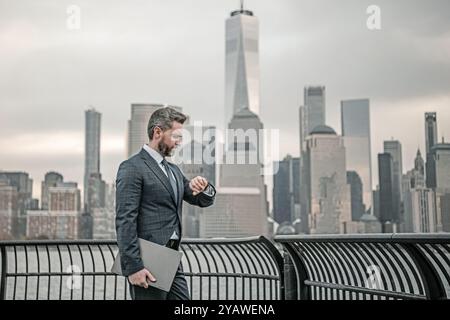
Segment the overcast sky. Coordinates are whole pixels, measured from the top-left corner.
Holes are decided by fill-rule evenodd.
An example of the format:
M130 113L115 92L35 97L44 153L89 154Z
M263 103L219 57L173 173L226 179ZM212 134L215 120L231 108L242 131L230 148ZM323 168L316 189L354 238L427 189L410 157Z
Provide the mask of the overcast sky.
M222 125L224 104L225 20L239 5L238 0L136 0L132 1L92 0L0 0L0 169L27 171L35 181L34 193L37 197L45 172L55 170L63 174L65 179L82 183L84 160L84 111L91 105L102 113L102 145L101 172L108 183L114 180L118 164L126 157L126 125L130 115L130 104L134 102L167 103L180 106L194 120L200 120L209 125ZM371 103L372 149L374 184L377 180L376 154L382 151L383 140L393 138L400 140L403 146L404 171L409 170L418 147L424 148L423 112L430 111L438 112L438 134L450 141L450 0L370 0L309 0L246 0L245 7L253 11L260 23L261 119L266 128L278 128L281 133L281 158L287 153L298 156L298 107L303 101L303 86L308 85L326 85L327 123L340 133L340 100L355 98L369 98ZM371 31L366 27L367 7L373 3L381 8L381 30ZM81 28L73 31L67 28L67 7L73 3L81 8Z

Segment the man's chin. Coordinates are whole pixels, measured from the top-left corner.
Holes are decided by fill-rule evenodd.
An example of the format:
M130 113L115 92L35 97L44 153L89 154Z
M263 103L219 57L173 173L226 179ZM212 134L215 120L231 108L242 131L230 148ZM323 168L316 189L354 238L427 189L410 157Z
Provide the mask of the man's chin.
M167 157L172 157L174 153L174 152L173 148L172 150L166 152L165 155Z

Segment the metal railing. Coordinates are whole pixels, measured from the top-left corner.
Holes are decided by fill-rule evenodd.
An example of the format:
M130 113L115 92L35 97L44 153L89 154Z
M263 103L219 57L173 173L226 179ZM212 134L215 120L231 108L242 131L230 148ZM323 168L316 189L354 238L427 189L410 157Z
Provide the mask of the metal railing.
M1 264L0 283L0 299L14 300L19 299L50 299L89 300L130 299L129 288L127 280L110 272L111 267L118 250L116 241L83 240L75 241L38 240L36 241L0 241ZM284 299L284 280L282 256L273 244L264 237L251 237L253 238L211 240L187 239L183 241L180 249L184 254L182 259L183 267L192 299Z
M363 299L368 300L389 299L449 299L450 293L450 234L392 234L366 235L282 236L275 237L275 241L282 245L288 253L295 269L295 276L288 278L296 284L289 283L290 288L294 287L294 295L286 295L287 299L315 300L324 299Z

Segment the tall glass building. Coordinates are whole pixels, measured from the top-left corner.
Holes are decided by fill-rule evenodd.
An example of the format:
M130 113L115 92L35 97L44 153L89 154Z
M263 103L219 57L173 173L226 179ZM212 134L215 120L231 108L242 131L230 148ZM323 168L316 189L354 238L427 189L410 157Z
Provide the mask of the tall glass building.
M392 186L393 200L393 208L394 216L398 220L395 222L400 222L404 219L401 215L402 210L401 208L403 200L402 181L403 172L402 159L402 150L401 143L396 140L391 140L389 141L384 141L384 152L390 154L392 158L392 168L393 182Z
M308 86L304 88L304 105L300 107L299 111L300 123L300 149L303 153L306 149L306 139L313 129L318 126L325 125L326 118L325 101L325 86Z
M437 143L437 116L436 112L426 112L425 115L425 131L426 153L426 186L429 188L436 188L436 171L434 158L432 150L433 146Z
M372 213L372 178L370 124L370 103L368 99L359 99L355 100L347 100L341 101L341 119L342 133L344 140L346 155L346 161L347 171L352 171L360 177L362 184L362 190L363 200L366 210ZM360 215L353 213L352 215L354 218Z
M85 208L87 206L88 198L88 184L89 178L92 173L99 174L100 172L100 144L101 122L101 114L93 108L85 111L85 160L84 183L84 188L83 193L84 203Z
M259 25L258 20L250 10L244 10L242 6L240 10L233 11L230 16L226 21L226 32L225 91L225 128L235 114L242 109L247 109L258 115L260 102L260 78L259 55Z

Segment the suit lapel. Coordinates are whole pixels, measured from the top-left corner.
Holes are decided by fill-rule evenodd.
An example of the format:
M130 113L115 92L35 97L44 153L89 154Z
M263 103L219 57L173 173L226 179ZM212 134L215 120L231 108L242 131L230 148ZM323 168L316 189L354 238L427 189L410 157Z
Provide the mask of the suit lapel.
M143 159L145 163L152 171L158 178L168 191L169 192L174 203L178 206L178 205L175 201L175 197L172 186L171 187L170 182L168 178L164 173L157 163L146 151L142 149L140 153L142 159Z

